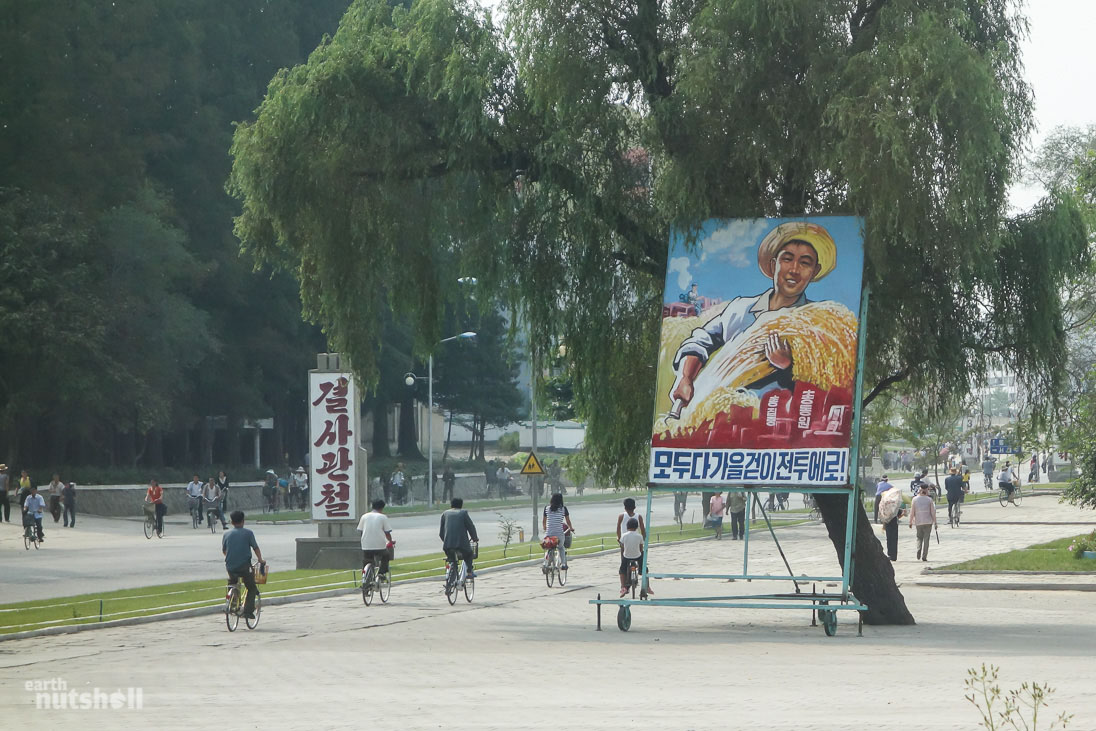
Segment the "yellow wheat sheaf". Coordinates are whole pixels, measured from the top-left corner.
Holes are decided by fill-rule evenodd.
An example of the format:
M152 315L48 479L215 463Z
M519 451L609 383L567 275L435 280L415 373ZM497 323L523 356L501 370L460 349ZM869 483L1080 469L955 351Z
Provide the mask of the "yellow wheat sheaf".
M756 323L718 351L707 364L707 368L715 368L720 375L720 380L736 389L772 374L775 370L765 357L764 348L772 332L789 343L792 353L793 380L809 383L823 390L839 387L851 388L854 380L856 353L857 321L852 312L842 304L831 301L821 301L794 308L786 308L761 315Z
M792 354L794 380L809 383L823 390L839 387L852 388L855 370L857 319L848 308L838 302L824 301L762 314L753 325L714 353L696 380L697 398L687 406L678 420L659 419L655 431L674 437L686 436L734 406L752 408L756 418L760 398L744 387L776 371L765 356L765 345L773 332L789 344ZM663 321L662 354L672 354L694 328L702 326L701 318L676 318ZM673 366L660 363L660 368Z

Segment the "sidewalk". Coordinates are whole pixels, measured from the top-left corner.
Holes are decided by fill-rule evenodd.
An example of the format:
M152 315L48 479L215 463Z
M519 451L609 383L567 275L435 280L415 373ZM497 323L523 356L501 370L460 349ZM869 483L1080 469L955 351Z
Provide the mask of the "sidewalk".
M394 586L389 604L364 607L359 596L349 595L266 609L257 631L228 633L221 618L212 616L6 643L0 656L0 717L55 728L116 728L123 725L194 729L223 725L223 713L201 713L218 702L218 684L178 683L179 677L222 678L226 662L239 669L231 680L239 697L271 728L361 728L363 698L384 699L377 716L378 727L409 729L582 729L614 731L629 725L672 730L754 728L769 731L834 731L865 727L908 731L976 728L980 716L962 696L966 669L988 663L999 665L1005 690L1026 681L1046 682L1057 689L1049 711L1077 713L1071 728L1096 727L1095 673L1090 657L1096 634L1091 594L1071 591L958 591L931 587L922 562L913 561L913 531L903 528L897 574L917 627L867 627L858 639L853 615L841 612L836 638L810 626L810 612L634 607L631 632L618 632L612 611L603 611L604 632L595 632L592 598L615 594L617 559L612 555L572 559L568 586L549 590L536 566L480 575L473 602L448 606L437 581ZM1008 509L992 504L970 507L980 523L940 531L941 545L932 545L930 566L1083 532L1071 523L1096 517L1044 497ZM71 688L144 688L144 710L131 712L36 711L23 682L61 677ZM653 549L650 558L659 571L714 572L741 564L742 542L710 540ZM780 531L779 537L796 574L833 570L837 559L821 525L811 524ZM653 587L661 598L791 589L789 582L659 581ZM751 572L786 574L767 537L751 533ZM1022 512L1041 523L1029 527L1000 524Z

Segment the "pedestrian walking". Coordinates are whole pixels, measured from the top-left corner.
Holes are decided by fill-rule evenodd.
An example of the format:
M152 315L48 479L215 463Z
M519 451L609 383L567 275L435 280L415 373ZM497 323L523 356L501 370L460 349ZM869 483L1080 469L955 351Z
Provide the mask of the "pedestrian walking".
M216 486L221 492L221 504L220 509L222 517L228 510L229 505L228 500L228 494L230 486L230 482L225 470L220 470L215 480Z
M747 498L746 494L741 492L731 492L728 496L725 510L730 515L731 523L732 540L740 540L744 538L745 530L745 517Z
M74 482L69 482L62 490L63 513L64 521L64 527L75 527L75 521L76 513L75 502L76 486Z
M59 474L54 473L48 487L48 495L49 511L52 516L55 524L61 521L62 514L62 492L64 485L60 478Z
M879 513L879 507L882 496L885 492L893 487L888 480L888 476L884 474L876 486L876 490L874 506L874 520L877 524L880 522Z
M722 525L723 521L725 502L722 493L717 492L710 498L708 519L715 532L715 536L716 540L721 540L723 531Z
M911 507L909 526L916 529L917 547L917 559L927 562L927 557L932 531L936 524L936 508L935 503L929 495L929 486L921 486L918 496L913 499Z
M5 520L10 523L10 506L11 500L9 492L11 485L7 464L0 464L0 521Z
M442 479L443 487L442 502L445 503L452 499L455 485L455 474L450 464L446 464L443 471Z
M893 562L898 560L898 522L903 514L903 499L902 490L896 486L883 493L880 502L879 516L885 532L888 558Z

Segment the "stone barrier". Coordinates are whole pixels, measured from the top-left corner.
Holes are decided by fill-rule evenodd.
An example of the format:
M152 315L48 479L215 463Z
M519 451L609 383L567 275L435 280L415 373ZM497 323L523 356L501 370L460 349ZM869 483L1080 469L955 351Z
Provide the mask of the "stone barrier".
M78 486L76 496L76 513L108 517L139 517L143 515L143 505L148 485ZM262 482L230 483L230 487L227 505L229 511L241 509L249 513L262 512ZM162 485L168 515L187 515L188 507L185 484Z

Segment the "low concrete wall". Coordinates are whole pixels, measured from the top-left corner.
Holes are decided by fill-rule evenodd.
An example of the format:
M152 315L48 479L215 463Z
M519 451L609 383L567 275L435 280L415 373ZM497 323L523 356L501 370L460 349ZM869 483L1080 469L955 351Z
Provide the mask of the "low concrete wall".
M76 507L78 514L88 514L106 517L133 517L142 515L147 485L124 485L120 486L77 486ZM231 484L227 504L229 510L262 511L262 482ZM163 485L168 515L187 513L186 485Z

